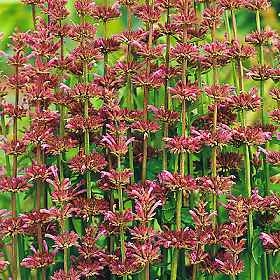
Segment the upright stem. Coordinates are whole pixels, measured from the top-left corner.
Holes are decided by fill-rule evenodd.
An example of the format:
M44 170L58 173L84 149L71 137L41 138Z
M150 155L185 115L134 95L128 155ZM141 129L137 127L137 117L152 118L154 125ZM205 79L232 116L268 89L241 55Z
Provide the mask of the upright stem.
M90 154L90 147L89 134L89 130L87 129L85 129L84 136L84 144L85 154L88 155ZM86 184L87 194L87 198L91 198L91 176L90 171L86 171ZM88 65L87 61L83 61L83 82L86 84L88 84ZM86 97L84 103L84 118L87 119L88 119L89 115L89 97ZM83 15L81 19L82 23L85 23L85 18ZM81 43L82 47L85 43L82 39Z
M133 92L133 87L132 83L131 74L129 70L127 78L128 98L128 107L131 111L132 110L134 109ZM132 174L131 179L131 183L134 183L135 180L134 175L134 162L133 149L133 145L134 144L130 143L128 148L129 166L130 169ZM127 16L128 32L132 32L132 14L131 7L127 5ZM132 61L133 57L132 56L130 43L128 43L127 48L127 62L129 66ZM129 129L128 135L130 136L131 132Z
M60 137L64 137L65 133L65 120L64 122L65 114L65 108L63 104L62 103L59 107L60 112L59 129L59 135ZM60 59L63 66L64 56L64 40L63 35L60 35ZM64 176L63 171L63 154L59 154L58 163L59 161L59 168L60 180L63 180ZM61 75L61 77L62 83L63 81L64 72L62 68ZM60 20L60 27L62 27L62 23Z
M31 5L32 13L32 18L34 29L35 31L36 29L36 5L34 4Z
M17 237L15 234L12 238L12 269L13 279L17 280L18 278L18 266L17 245ZM16 66L15 71L16 79L15 106L17 107L19 103L19 91L18 82L19 72L19 68L20 67ZM16 196L16 193L12 192L11 195L11 199L12 217L15 218L17 217ZM16 142L18 138L18 121L16 115L13 119L13 141ZM17 167L18 169L17 155L15 154L13 155L12 172L12 177L17 177Z
M170 280L176 280L177 276L178 259L179 255L179 249L175 248L174 247L172 255L171 268L171 273ZM174 171L174 173L177 173L178 171L178 162L179 156L177 153L175 156ZM176 230L177 228L177 203L176 205ZM180 198L179 199L180 201Z
M125 233L123 228L121 225L120 230L120 240L121 258L122 262L124 263L126 259L125 239ZM118 191L119 210L120 213L123 213L124 209L123 195L123 191L121 186L119 186ZM117 156L117 170L120 171L122 170L121 165L121 157L119 156ZM123 280L127 280L127 275L123 276Z
M170 107L170 102L169 89L168 91L169 85L169 78L168 80L169 75L170 63L169 64L170 58L170 53L171 41L170 34L166 34L166 47L165 64L167 75L166 74L164 93L164 106L167 111ZM167 151L163 142L162 152L163 150L162 159L162 164L163 170L167 170ZM169 126L167 122L166 121L163 125L163 138L164 138L168 137L168 132ZM166 24L170 24L170 11L169 6L167 9ZM168 6L169 4L169 0L168 1Z
M142 172L142 181L143 183L146 179L147 169L147 163L148 153L147 155L148 149L148 136L144 134L143 153ZM148 104L149 86L145 85L144 87L144 91L143 108L144 121L147 121L148 117ZM149 25L149 33L148 44L148 48L151 48L152 46L153 34L153 25L151 22ZM151 63L149 59L145 62L147 63L146 70L146 75L149 76L150 74Z

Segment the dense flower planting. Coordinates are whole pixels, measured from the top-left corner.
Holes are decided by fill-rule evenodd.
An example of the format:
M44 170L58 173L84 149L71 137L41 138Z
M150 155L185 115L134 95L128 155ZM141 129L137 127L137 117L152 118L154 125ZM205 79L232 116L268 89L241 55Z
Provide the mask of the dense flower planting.
M280 208L279 184L280 180L279 124L280 120L280 34L263 26L262 13L271 7L269 0L151 0L141 1L127 0L94 2L90 0L74 0L75 20L68 10L67 0L22 0L30 9L34 27L27 31L16 30L10 38L9 51L0 58L7 63L7 73L2 77L0 86L1 148L5 160L1 162L0 187L0 201L9 201L10 209L0 209L1 258L0 263L1 279L75 280L82 279L126 280L133 279L153 280L206 279L253 279L273 280L280 279L276 255L280 248L279 212ZM244 36L239 33L239 13L249 13L255 20L256 29ZM127 28L115 34L112 30L115 19L125 19Z

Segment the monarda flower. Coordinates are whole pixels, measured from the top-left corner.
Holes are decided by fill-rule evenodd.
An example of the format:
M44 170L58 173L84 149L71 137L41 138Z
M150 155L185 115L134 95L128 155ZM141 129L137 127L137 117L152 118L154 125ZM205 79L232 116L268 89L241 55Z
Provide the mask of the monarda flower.
M58 137L52 134L50 134L45 140L44 138L44 143L42 144L42 148L44 149L47 154L58 155L69 150L77 145L77 141L72 139L68 136L62 137Z
M21 140L16 141L12 140L5 143L1 144L0 145L0 149L2 149L5 153L7 155L14 155L18 156L24 153L26 149L27 145L28 144L24 141L19 141Z
M224 11L223 7L219 6L217 6L204 9L203 13L202 14L202 24L208 27L209 29L218 28L221 22L222 16Z
M226 145L227 144L231 141L232 141L232 132L230 128L226 126L224 127L218 127L217 130L210 132L207 130L202 130L198 131L194 130L193 133L200 141L202 143L207 146L214 147L212 146L217 146L221 147Z
M24 230L24 234L28 235L35 236L38 234L38 226L40 226L42 230L42 233L44 233L49 226L50 224L49 223L51 220L51 218L49 214L41 212L42 211L34 211L29 213L23 214L20 216L24 224L23 228ZM48 232L50 229L51 228L48 228Z
M146 241L154 239L157 234L153 228L152 227L148 227L144 225L139 225L129 230L129 231L131 235L132 240L136 240L138 242L146 242Z
M181 80L176 85L176 86L169 89L170 95L171 93L172 98L177 99L178 99L181 101L193 102L197 100L199 97L201 93L201 89L199 88L197 84L188 84L184 85Z
M151 185L150 188L144 193L140 191L141 192L134 191L132 190L131 194L135 197L138 193L138 197L135 200L135 219L140 221L143 224L147 224L153 219L156 214L156 209L163 204L160 200L157 200L157 196L156 195L153 191L153 187Z
M197 184L199 188L202 192L208 192L213 193L217 195L221 195L230 192L235 183L233 180L234 178L234 176L223 177L217 176L215 177L202 177L197 179Z
M204 55L203 57L206 63L214 67L222 66L228 63L231 57L230 49L227 44L223 42L216 41L211 43L204 45L203 49L204 51Z
M103 269L104 269L104 265L102 265L100 261L96 261L96 259L94 262L90 261L83 260L77 263L77 270L80 272L81 276L87 277L86 278L95 276L100 274Z
M269 93L272 98L273 99L277 102L279 102L280 100L280 88L274 88L272 89L271 89Z
M244 4L244 0L218 0L218 5L225 9L229 10L233 10L241 8Z
M278 251L280 247L280 233L278 232L269 233L269 234L262 232L260 235L260 240L261 240L265 250L268 251L272 252L274 253Z
M100 51L103 55L106 54L116 51L120 48L120 42L117 37L113 37L111 38L102 38L95 40L94 44L96 45L96 46Z
M117 212L108 211L104 213L104 221L108 223L109 227L109 229L111 232L118 233L120 229L120 228L125 229L127 228L130 223L134 220L133 215L133 214L130 209L127 209L122 212L123 213Z
M86 15L90 15L91 12L94 4L91 0L76 0L74 4L74 6L79 16L82 17Z
M268 29L267 30L257 31L252 32L245 37L245 41L256 46L271 46L272 44L272 42L275 37L277 33L275 31Z
M270 1L268 0L249 0L244 2L245 7L251 10L255 10L262 11L268 9L271 5Z
M227 275L236 275L242 272L244 268L244 263L233 254L227 253L222 254L224 255L219 256L219 260L217 257L215 260L217 263L221 272Z
M5 237L14 237L16 236L24 233L24 221L21 217L18 217L14 218L5 218L0 220L0 236Z
M260 98L257 94L257 90L254 88L247 93L242 93L238 95L230 96L227 100L229 104L229 105L233 110L240 111L256 111L260 106L260 102L261 104Z
M149 240L143 244L142 243L138 243L134 244L135 243L129 243L128 245L130 253L132 258L134 258L141 268L148 264L152 264L158 261L159 261L161 254L160 247Z
M265 133L262 129L257 127L248 126L246 127L239 127L233 130L232 133L233 142L238 145L242 144L253 145L260 145L264 144L267 140Z
M124 156L128 151L128 145L134 141L134 138L128 138L124 136L122 136L116 137L109 134L107 134L102 138L101 143L107 148L108 148L111 153L117 156Z
M26 116L27 110L26 108L20 105L14 106L16 105L5 103L0 105L3 109L3 114L11 117L14 118L20 119Z
M51 276L51 280L66 280L64 279L71 280L80 280L81 274L80 272L75 270L74 268L70 268L69 272L66 272L63 270L62 269L57 271Z
M98 216L109 210L109 204L106 200L102 199L94 198L96 199L88 199L84 197L78 197L72 201L72 206L74 210L75 208L75 216L79 217L85 220L87 220L91 217Z
M74 172L83 174L88 171L96 172L100 171L106 167L107 163L107 162L104 157L100 154L96 152L94 152L86 156L84 153L81 153L72 158L69 163L70 169Z
M170 49L170 58L173 59L174 59L180 64L184 61L194 63L199 54L199 49L195 45L187 43L177 43L175 46Z
M140 270L141 270L141 266L140 268L139 264L130 254L126 253L126 256L124 261L121 261L120 257L114 256L108 261L110 270L113 275L121 276L130 275L135 273Z
M209 97L213 98L215 102L221 102L225 100L230 96L234 89L233 90L232 86L225 84L220 84L222 85L217 85L205 86L204 89L205 92Z
M95 132L103 127L104 122L103 118L99 115L98 114L94 114L94 115L87 117L89 118L84 118L84 117L80 115L76 115L71 118L67 121L66 128L67 128L71 131L77 133L81 133L86 131L87 130L90 132Z
M52 165L51 169L53 176L54 179L47 179L47 181L53 188L51 195L53 201L60 204L63 204L72 200L77 196L85 191L86 190L80 190L79 192L80 185L75 186L77 187L72 188L70 180L68 178L64 178L61 182L60 180L57 171L58 171L56 167Z
M153 23L154 23L158 22L161 15L161 9L156 5L137 5L133 10L134 14L144 22Z
M165 248L189 249L194 248L195 248L197 240L196 239L195 231L194 230L189 228L184 228L186 229L178 230L174 231L168 230L163 231L158 237L158 244L163 246Z
M162 57L165 45L158 45L154 47L148 47L147 44L141 44L137 42L136 42L131 45L135 48L135 50L136 54L142 57L146 60L154 60L159 58Z
M200 137L188 137L176 136L172 138L164 138L165 146L169 152L176 154L185 153L194 153L199 152L202 146L202 142Z
M36 180L43 182L50 178L52 174L50 168L49 168L45 165L42 164L40 165L33 163L32 166L28 167L25 172L26 174L26 178L30 181L38 181Z
M5 271L10 263L9 262L4 260L0 260L0 272L1 272Z
M131 171L128 169L126 169L119 171L112 169L109 171L101 171L101 180L99 183L100 188L105 189L103 190L110 189L116 189L123 188L130 183L130 179L132 175Z
M53 264L55 260L55 256L57 252L56 250L49 252L47 244L45 240L43 240L43 250L41 253L38 249L37 251L33 246L31 246L31 250L34 254L31 256L27 257L23 259L20 265L26 268L32 269L36 269L45 268Z
M280 123L280 109L276 109L269 113L271 119L275 122L278 123Z
M92 4L91 13L90 15L95 19L100 21L107 22L116 18L120 16L120 7L118 2L116 2L113 6L109 7L111 6L100 5Z
M67 0L59 0L57 1L47 1L46 5L45 6L43 2L40 6L43 12L47 14L50 18L50 20L51 22L56 21L57 22L66 18L69 14L69 12L65 6L66 6L67 2Z
M241 162L242 158L242 155L238 153L234 152L225 152L227 153L222 153L217 156L217 165L223 170L238 170L240 167Z
M190 192L197 190L197 187L196 180L190 176L184 176L180 174L176 173L173 174L168 171L162 171L164 172L160 173L158 177L161 184L165 187L171 191L175 191L182 190Z
M54 241L54 243L53 248L58 249L60 249L69 248L73 246L78 246L78 238L79 238L78 234L72 231L70 232L66 232L62 233L59 235L55 236L50 234L46 234L45 237L50 239Z
M152 121L148 121L140 120L142 121L137 121L132 124L131 126L132 130L142 133L145 135L149 135L148 134L157 132L160 128L158 124Z
M157 88L161 86L164 82L164 78L163 74L164 74L162 69L158 69L160 70L153 72L149 74L145 73L142 73L142 71L139 73L134 74L132 78L132 82L138 87L142 87Z
M27 179L25 176L15 177L10 177L2 176L4 177L0 177L0 192L8 192L15 193L22 192L26 191L32 187L32 185L28 183Z
M179 117L179 115L177 112L169 110L167 110L162 106L159 108L154 107L156 106L150 105L148 107L150 111L154 114L154 118L164 123L172 124L178 121Z
M271 78L273 69L270 66L266 65L258 65L253 67L246 73L248 77L253 79L254 80L259 81L263 81L267 80Z
M239 41L233 40L231 44L231 46L229 46L229 49L231 56L232 59L237 59L244 60L250 58L255 55L255 49L254 47L247 44L240 44Z

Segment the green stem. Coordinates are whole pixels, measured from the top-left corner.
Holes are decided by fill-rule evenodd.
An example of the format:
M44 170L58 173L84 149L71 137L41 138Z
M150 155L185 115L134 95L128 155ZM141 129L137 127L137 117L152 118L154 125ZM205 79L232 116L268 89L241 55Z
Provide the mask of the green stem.
M126 257L125 251L126 253L125 244L125 234L124 229L121 225L120 230L120 243L121 255L121 259L124 264ZM119 186L118 191L119 213L123 213L124 209L123 195L123 191L121 186ZM117 170L120 171L122 170L121 165L121 157L119 156L117 156ZM123 276L123 280L127 280L127 275Z

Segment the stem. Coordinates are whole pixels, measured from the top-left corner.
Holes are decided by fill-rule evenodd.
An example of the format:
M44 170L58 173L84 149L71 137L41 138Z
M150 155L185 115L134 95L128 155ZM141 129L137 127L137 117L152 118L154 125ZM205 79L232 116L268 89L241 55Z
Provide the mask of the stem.
M3 136L7 139L7 133L8 135L5 122L5 117L3 113L4 112L0 112L1 116L1 131ZM10 161L9 156L5 154L5 160L6 164L5 166L7 175L10 176L11 176L11 165Z
M191 267L193 267L192 272L192 280L196 280L197 278L197 269L198 267L197 266L199 265L195 264Z
M144 136L146 135L144 134L143 153L142 172L142 181L143 183L146 179L147 170L147 158L148 140L148 136ZM145 85L144 88L144 94L143 107L144 121L147 121L148 117L148 109L147 111L148 105L148 100L149 90L149 86ZM152 22L149 26L149 33L148 44L148 48L150 48L152 47L153 31L153 25ZM147 63L146 72L146 76L150 75L151 66L149 58L146 63Z
M132 73L128 72L127 80L128 96L128 108L131 110L135 109L134 108L133 95L133 87L131 78L131 74ZM135 183L134 172L134 162L133 149L133 145L134 144L130 143L128 148L129 166L130 169L132 174L131 179L131 183ZM127 9L128 31L131 32L132 30L132 14L131 7L127 5ZM132 61L133 57L132 56L130 43L128 43L127 50L127 62L129 66ZM131 133L129 129L128 134L129 137Z
M120 241L121 257L122 263L124 263L126 259L125 239L125 233L123 228L121 225L120 230ZM123 195L123 191L121 186L120 185L118 189L119 207L119 212L122 213L123 213L124 209ZM117 170L120 171L122 170L121 165L121 157L119 156L117 156ZM127 280L127 275L123 276L123 280Z
M33 4L31 5L32 11L32 18L34 29L35 31L37 27L36 26L36 8L35 4Z
M145 280L150 280L150 266L148 262L145 267Z
M18 263L17 248L18 244L17 240L17 236L16 235L12 237L12 273L13 279L17 280L18 278ZM19 101L19 90L18 83L19 73L19 69L17 65L15 68L16 81L15 98L15 105L17 108ZM16 196L16 193L12 192L11 195L11 199L12 217L15 218L17 217ZM18 138L18 121L16 115L13 119L13 141L16 142ZM17 156L15 153L13 156L12 173L13 178L17 177L17 169L18 167Z
M146 179L147 170L147 166L148 150L148 134L147 136L145 132L144 134L143 145L143 154L142 171L142 182L144 183Z

